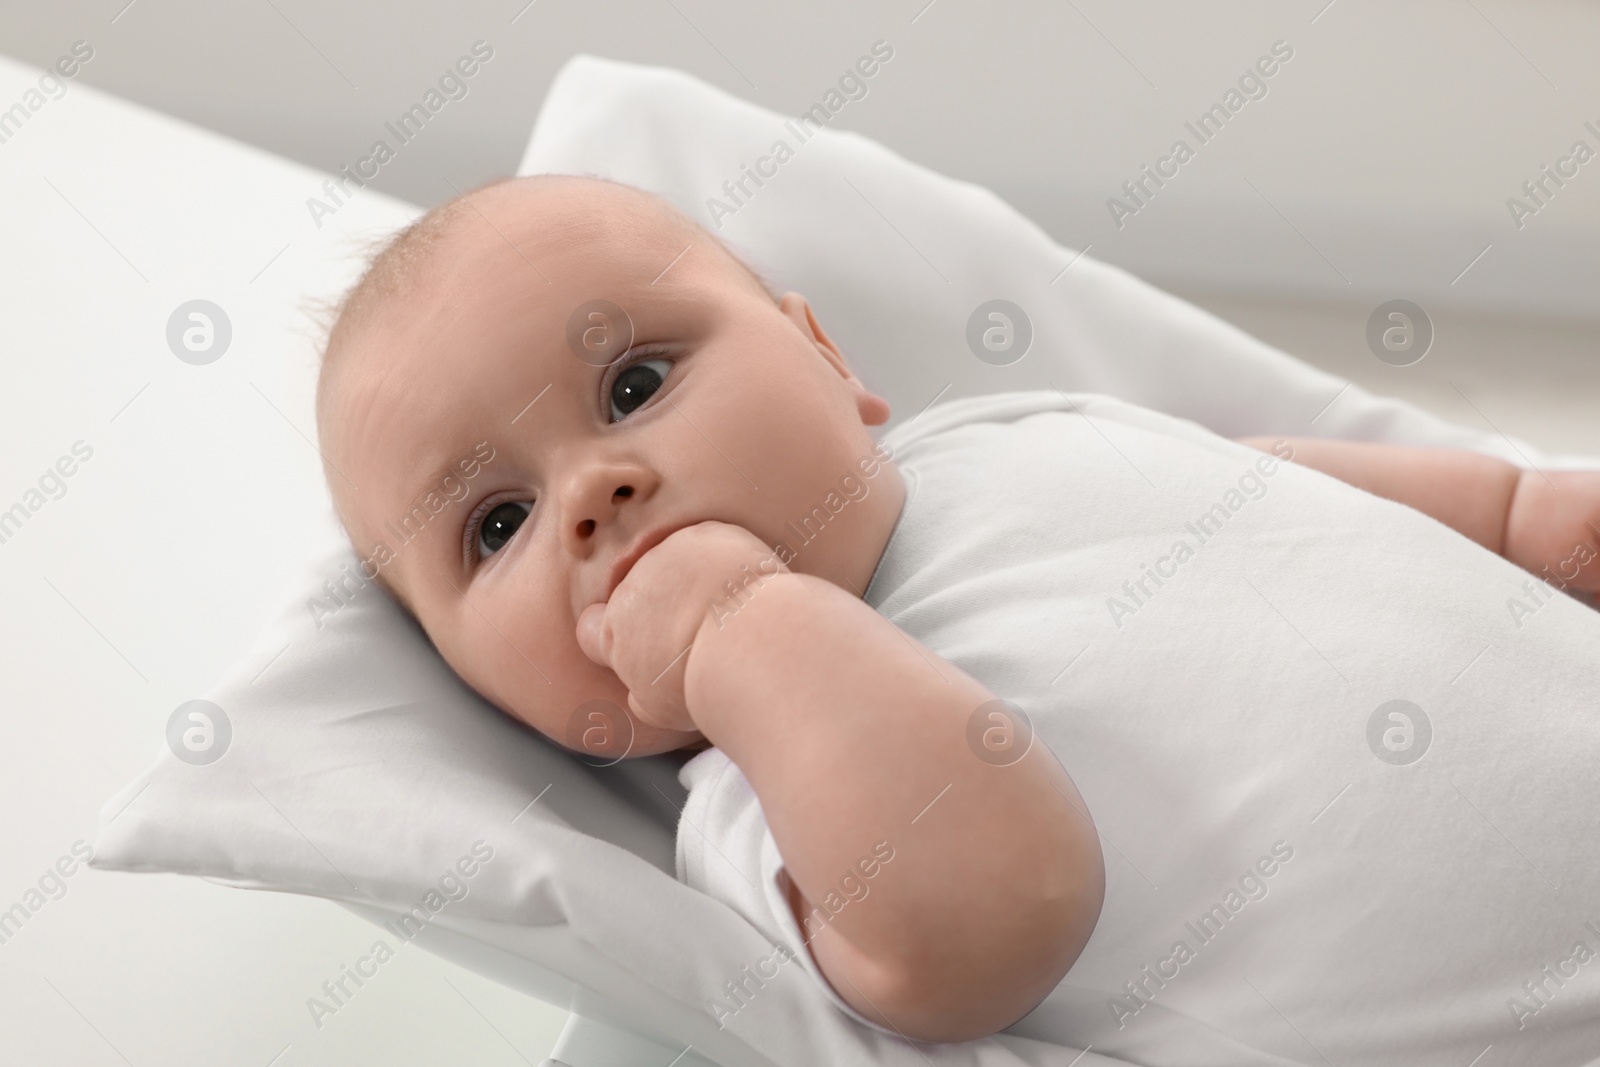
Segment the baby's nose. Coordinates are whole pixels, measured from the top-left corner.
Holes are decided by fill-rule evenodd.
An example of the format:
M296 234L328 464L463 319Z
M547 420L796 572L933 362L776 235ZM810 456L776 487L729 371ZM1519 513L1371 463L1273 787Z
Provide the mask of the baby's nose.
M631 484L623 483L615 486L611 493L609 507L614 510L615 506L622 500L632 497L635 491ZM587 516L579 521L576 525L575 533L580 540L585 540L592 536L597 526L596 518Z

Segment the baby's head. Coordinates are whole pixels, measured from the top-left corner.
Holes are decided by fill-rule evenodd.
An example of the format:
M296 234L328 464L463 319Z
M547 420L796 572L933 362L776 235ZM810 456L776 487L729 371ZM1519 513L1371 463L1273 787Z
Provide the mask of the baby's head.
M891 464L878 464L868 427L886 422L889 407L856 379L800 294L778 298L718 240L658 197L616 182L546 175L495 183L437 208L390 243L346 297L330 333L318 390L317 419L331 493L362 566L414 615L451 668L486 699L561 743L580 748L571 726L604 701L625 716L627 690L612 671L589 660L576 643L576 622L585 608L610 596L613 564L642 538L711 519L743 526L770 546L789 545L788 567L862 593L903 502L903 486ZM659 729L634 720L628 755L646 755L700 743L702 735ZM795 531L820 509L820 532L802 545ZM848 499L836 512L822 502Z

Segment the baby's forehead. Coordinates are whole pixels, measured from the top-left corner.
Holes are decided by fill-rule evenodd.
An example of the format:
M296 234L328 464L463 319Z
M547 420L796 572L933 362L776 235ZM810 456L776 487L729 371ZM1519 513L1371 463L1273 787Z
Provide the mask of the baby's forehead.
M717 244L716 240L665 201L644 191L604 180L555 175L507 180L451 202L443 210L433 250L447 263L476 250L491 255L516 254L534 271L559 270L561 256L577 254L632 259L628 253L673 254L696 243Z
M347 297L330 334L323 361L321 400L349 400L344 384L379 381L390 374L394 344L430 335L440 342L441 356L467 321L518 320L533 303L559 309L648 287L652 295L666 295L693 277L700 288L742 284L772 300L762 283L715 238L661 199L631 187L599 179L554 175L506 180L453 200L429 213L385 247ZM689 259L662 285L655 284L681 259Z

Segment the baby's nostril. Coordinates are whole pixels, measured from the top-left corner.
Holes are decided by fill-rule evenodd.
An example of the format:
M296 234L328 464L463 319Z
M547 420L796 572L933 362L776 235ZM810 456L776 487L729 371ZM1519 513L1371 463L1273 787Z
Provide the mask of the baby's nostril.
M595 522L592 520L584 520L579 523L577 528L580 537L586 538L592 535L595 528Z
M614 497L620 497L624 498L631 497L633 490L632 486L624 485L619 487L615 490Z

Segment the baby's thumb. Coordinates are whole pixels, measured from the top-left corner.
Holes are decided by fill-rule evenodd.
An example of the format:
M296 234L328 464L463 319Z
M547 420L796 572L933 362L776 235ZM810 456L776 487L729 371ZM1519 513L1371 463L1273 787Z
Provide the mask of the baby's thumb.
M585 609L577 622L576 637L581 650L594 662L603 666L609 666L606 644L603 634L603 626L606 607L606 603L596 603Z

